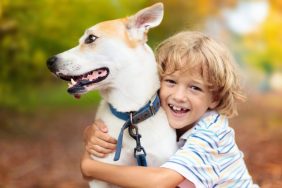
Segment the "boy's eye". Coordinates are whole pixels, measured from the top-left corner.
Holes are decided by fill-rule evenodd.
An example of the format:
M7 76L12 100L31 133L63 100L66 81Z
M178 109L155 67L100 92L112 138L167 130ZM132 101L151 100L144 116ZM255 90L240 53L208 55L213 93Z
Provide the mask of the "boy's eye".
M202 89L200 87L194 86L189 87L193 90L198 91L202 91Z
M169 84L174 84L177 83L173 80L169 79L165 79L164 81Z

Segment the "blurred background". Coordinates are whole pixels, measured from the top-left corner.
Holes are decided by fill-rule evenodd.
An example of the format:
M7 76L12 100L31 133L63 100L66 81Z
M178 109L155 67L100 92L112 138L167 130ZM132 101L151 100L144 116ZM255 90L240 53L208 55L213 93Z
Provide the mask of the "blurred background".
M0 0L0 188L60 188L87 187L87 183L81 178L79 164L83 146L82 135L84 128L94 120L95 110L100 98L97 92L88 93L79 100L75 99L66 92L67 84L51 75L46 66L46 58L77 45L79 37L83 34L85 29L101 21L128 16L143 8L161 0L49 0ZM231 50L241 68L245 87L248 98L247 102L240 105L239 116L231 120L231 126L235 129L237 142L244 153L246 162L254 181L264 188L273 187L282 187L282 38L282 1L278 0L163 0L165 8L165 14L162 24L149 32L149 45L153 48L161 41L169 36L182 30L196 30L204 32L225 43Z

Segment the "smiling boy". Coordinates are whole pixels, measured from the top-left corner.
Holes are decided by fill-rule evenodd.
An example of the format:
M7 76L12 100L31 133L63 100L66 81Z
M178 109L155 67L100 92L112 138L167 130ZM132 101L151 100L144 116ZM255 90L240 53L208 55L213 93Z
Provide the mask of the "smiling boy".
M215 41L209 37L199 32L181 32L167 39L159 45L156 54L161 81L160 96L162 108L164 109L168 118L170 126L176 129L179 134L179 149L167 162L160 167L117 166L103 163L91 160L88 153L86 152L81 162L82 173L88 177L108 182L124 187L162 187L174 187L178 186L187 188L192 187L257 187L253 183L243 159L243 154L238 148L235 141L235 137L233 129L229 127L228 118L237 115L237 102L245 99L241 92L240 83L235 63L227 49L221 44ZM111 152L114 147L115 141L94 127L86 130L86 147L87 151L93 154Z

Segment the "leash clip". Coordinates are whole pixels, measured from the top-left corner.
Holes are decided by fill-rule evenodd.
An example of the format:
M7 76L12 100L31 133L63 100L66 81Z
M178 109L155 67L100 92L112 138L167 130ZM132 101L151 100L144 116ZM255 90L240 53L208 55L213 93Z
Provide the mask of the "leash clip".
M136 146L136 148L134 150L134 155L135 159L138 155L142 155L146 156L146 152L144 148L141 146L140 147Z
M146 155L145 149L141 146L141 140L140 142L141 135L139 133L138 128L137 126L133 124L133 113L130 113L130 117L131 125L129 127L129 133L131 137L135 139L136 143L136 147L134 149L134 155L136 159L137 155L139 155L143 154L145 157Z

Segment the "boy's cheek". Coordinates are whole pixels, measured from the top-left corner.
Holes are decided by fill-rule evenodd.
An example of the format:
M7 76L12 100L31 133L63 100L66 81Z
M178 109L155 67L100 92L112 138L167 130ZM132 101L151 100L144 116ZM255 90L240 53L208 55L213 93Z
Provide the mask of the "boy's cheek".
M165 85L163 83L160 88L160 92L159 93L161 101L165 99L168 92Z

